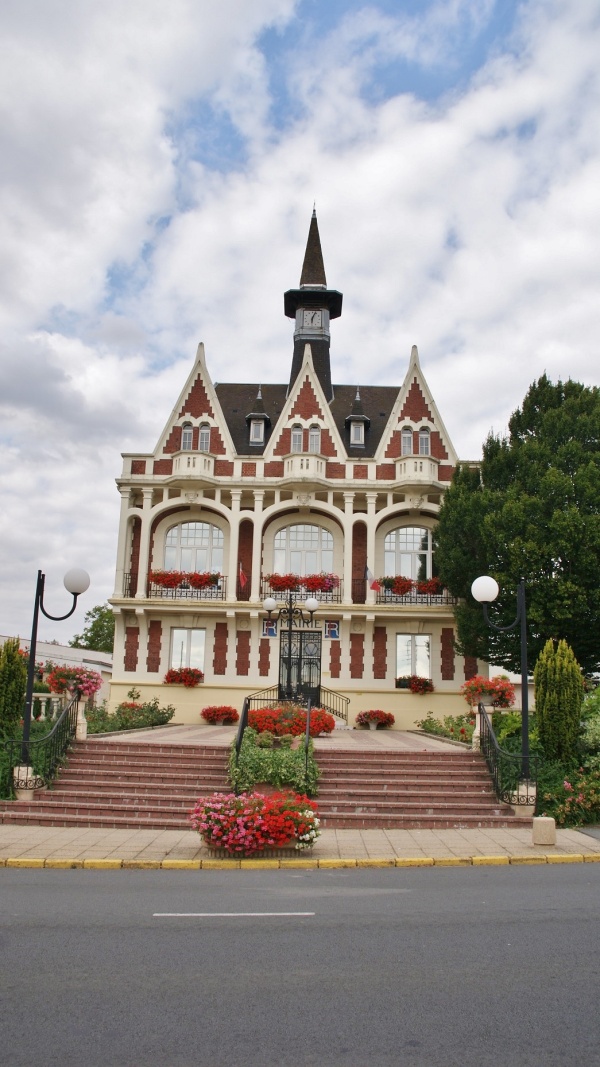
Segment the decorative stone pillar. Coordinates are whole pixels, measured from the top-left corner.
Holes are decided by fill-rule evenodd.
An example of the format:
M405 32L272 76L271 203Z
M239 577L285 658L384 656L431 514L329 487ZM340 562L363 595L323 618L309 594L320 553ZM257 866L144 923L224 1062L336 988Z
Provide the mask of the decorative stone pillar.
M262 515L264 495L264 490L256 490L254 496L254 525L252 557L251 601L255 602L260 600L261 578L261 565L263 541L263 520Z
M344 492L344 517L343 526L344 534L343 557L343 601L348 604L352 603L352 562L353 540L353 516L354 492Z
M77 741L85 741L87 738L87 721L85 715L85 699L79 695L77 706L76 740Z
M241 489L231 489L231 504L229 528L229 546L228 579L227 600L237 600L239 531L240 515Z
M143 505L141 519L141 534L138 577L137 588L135 596L140 599L146 599L146 586L149 561L150 542L152 521L152 507L153 489L143 489Z

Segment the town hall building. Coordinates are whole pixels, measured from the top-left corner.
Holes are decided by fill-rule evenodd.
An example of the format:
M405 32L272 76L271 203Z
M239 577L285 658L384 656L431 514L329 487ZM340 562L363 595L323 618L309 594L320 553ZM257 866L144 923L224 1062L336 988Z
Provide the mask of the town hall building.
M350 725L359 711L377 708L395 713L397 728L407 729L431 709L437 716L465 710L459 686L478 669L476 662L455 653L453 602L436 577L433 533L442 498L458 459L421 369L417 348L413 346L402 385L333 384L330 354L330 329L342 312L342 293L327 286L316 215L313 211L299 286L284 293L284 312L294 323L289 375L281 384L212 383L201 343L193 367L153 453L125 454L118 484L121 506L115 591L111 601L117 619L110 706L115 707L132 687L176 706L175 722L198 722L201 707L229 703L240 709L245 696L265 689L278 698L308 699L347 715ZM195 689L164 682L168 670L201 670L203 679ZM413 675L431 681L434 691L415 696L406 685Z

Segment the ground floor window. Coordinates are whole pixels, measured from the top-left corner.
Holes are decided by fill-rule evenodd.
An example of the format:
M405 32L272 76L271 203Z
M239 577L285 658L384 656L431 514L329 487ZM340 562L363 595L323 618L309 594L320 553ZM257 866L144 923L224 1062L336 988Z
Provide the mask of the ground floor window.
M170 668L177 669L188 667L204 671L205 645L206 630L202 629L172 628L171 633L171 647Z
M421 677L431 678L431 636L423 634L407 634L397 633L396 638L396 677L415 674Z

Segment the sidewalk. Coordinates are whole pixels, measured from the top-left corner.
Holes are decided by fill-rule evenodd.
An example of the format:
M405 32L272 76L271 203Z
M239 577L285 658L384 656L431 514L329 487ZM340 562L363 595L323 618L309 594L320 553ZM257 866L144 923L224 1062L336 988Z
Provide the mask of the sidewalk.
M214 859L195 831L89 829L5 825L0 827L0 866L143 868L215 869L224 867L355 866L457 866L486 864L580 862L600 862L600 840L575 830L558 830L556 846L532 846L530 831L526 829L408 830L324 830L312 850L270 859L224 860Z

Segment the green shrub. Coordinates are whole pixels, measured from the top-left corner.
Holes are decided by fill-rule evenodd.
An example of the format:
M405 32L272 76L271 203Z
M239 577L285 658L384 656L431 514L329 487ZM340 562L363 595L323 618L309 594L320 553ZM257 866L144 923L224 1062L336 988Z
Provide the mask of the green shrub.
M416 725L425 732L454 740L470 743L472 739L475 722L474 715L469 713L457 716L446 716L443 720L435 719L429 711L425 719L417 721Z
M232 788L238 793L252 791L257 783L267 783L279 789L288 787L298 791L305 792L310 796L316 795L319 769L314 757L312 740L309 741L308 758L308 766L305 773L305 752L303 746L298 749L269 747L264 749L258 744L259 733L248 726L244 732L239 757L236 763L235 743L232 746L229 767L229 777Z
M576 755L580 726L584 687L583 676L572 650L564 640L559 641L556 648L553 639L548 639L536 663L534 673L536 713L540 740L546 759L568 761Z
M593 756L589 765L579 766L575 763L567 764L562 761L546 762L541 766L538 778L538 791L537 812L555 818L557 825L571 827L600 821L600 768L598 758Z
M100 733L153 727L163 725L169 722L175 713L175 708L170 705L160 708L157 696L151 700L141 703L134 701L124 702L119 705L114 714L109 714L105 702L101 705L88 711L86 715L89 733Z
M0 650L0 736L3 732L8 737L13 737L23 714L27 675L26 661L19 651L20 643L19 638L8 638Z
M582 735L582 743L585 750L590 753L595 754L600 752L600 715L593 717L585 720Z

